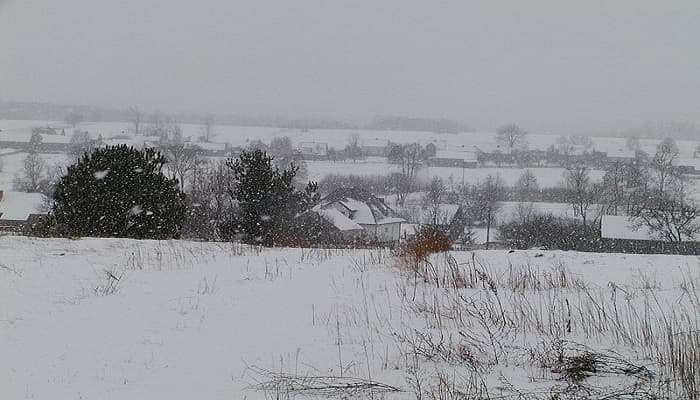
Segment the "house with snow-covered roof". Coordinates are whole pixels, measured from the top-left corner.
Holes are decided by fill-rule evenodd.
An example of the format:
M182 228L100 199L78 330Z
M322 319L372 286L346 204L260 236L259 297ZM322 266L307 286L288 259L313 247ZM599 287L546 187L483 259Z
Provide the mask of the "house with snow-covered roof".
M398 242L401 236L401 225L405 220L396 216L395 212L382 200L366 190L358 188L342 188L334 191L322 199L320 203L313 210L330 223L338 230L343 233L343 237L347 239L363 238L368 240L386 243Z
M38 220L45 212L40 211L45 197L39 193L9 192L0 190L0 231L11 232L20 232Z

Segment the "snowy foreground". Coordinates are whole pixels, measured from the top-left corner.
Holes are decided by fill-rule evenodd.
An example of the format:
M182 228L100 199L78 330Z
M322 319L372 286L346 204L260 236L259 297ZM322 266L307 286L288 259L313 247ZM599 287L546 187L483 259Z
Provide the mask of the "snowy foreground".
M229 244L111 240L45 240L0 237L0 399L226 399L299 398L314 395L324 398L427 399L487 398L573 398L588 390L592 396L619 391L617 398L639 398L652 391L683 399L694 378L679 372L680 355L685 355L684 371L700 371L695 363L699 358L700 262L698 257L625 255L564 252L527 252L485 251L436 255L430 265L417 265L397 259L389 251L284 249L260 250Z

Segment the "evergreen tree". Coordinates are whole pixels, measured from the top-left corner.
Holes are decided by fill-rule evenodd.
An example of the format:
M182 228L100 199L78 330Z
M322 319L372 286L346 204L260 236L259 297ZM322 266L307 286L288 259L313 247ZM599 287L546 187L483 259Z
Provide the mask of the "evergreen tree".
M227 161L234 174L235 189L231 190L230 194L238 203L240 210L239 227L252 241L267 246L272 246L289 240L295 226L294 219L301 213L309 209L318 198L316 191L318 186L314 183L309 183L303 193L295 190L293 183L298 167L293 164L287 169L281 170L273 166L273 158L263 151L258 149L243 152L237 159Z
M180 236L181 228L187 212L185 196L179 189L177 180L166 177L161 171L166 159L152 148L140 151L125 145L119 145L97 149L82 156L77 163L69 167L66 174L56 186L52 213L58 226L62 233L74 236L123 237L146 239L159 239L176 238Z

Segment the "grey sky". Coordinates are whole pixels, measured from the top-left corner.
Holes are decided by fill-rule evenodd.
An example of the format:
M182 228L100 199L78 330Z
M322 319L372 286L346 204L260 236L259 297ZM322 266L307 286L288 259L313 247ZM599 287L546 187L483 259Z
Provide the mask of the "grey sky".
M114 106L137 104L149 109L227 112L369 117L378 113L455 118L485 129L512 120L532 129L556 130L569 127L579 130L621 126L647 120L700 120L700 2L696 0L538 1L293 0L60 0L0 0L0 99L31 100Z

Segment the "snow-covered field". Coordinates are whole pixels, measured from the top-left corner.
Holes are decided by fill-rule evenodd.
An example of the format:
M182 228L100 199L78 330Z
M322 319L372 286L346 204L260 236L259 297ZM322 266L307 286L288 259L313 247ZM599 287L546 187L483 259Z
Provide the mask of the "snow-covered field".
M500 176L504 184L511 186L514 185L525 170L521 168L471 168L467 169L444 167L425 167L418 171L418 179L427 182L433 177L440 177L447 184L459 185L463 183L474 184L484 180L487 176ZM354 162L350 161L341 162L321 161L307 161L309 179L317 181L330 174L351 174L365 176L387 175L393 172L399 172L399 166L382 161L372 160ZM556 187L562 185L564 168L528 168L532 172L541 187ZM600 180L605 172L596 170L591 172L592 179Z
M458 252L432 258L432 268L413 269L384 250L253 249L234 244L140 241L111 239L55 240L4 237L0 239L0 399L245 399L289 398L310 386L358 386L347 398L423 399L440 392L487 393L493 398L518 398L514 390L533 393L564 390L566 366L586 346L596 350L598 373L581 382L616 387L639 379L636 373L623 375L607 370L614 353L660 378L668 371L658 363L661 355L667 354L667 328L671 322L674 335L700 328L700 262L698 257L601 254L567 252L505 251ZM362 390L367 381L384 383L402 391L382 394L382 387Z
M324 129L315 129L303 131L298 129L287 129L270 127L215 126L213 141L230 143L235 146L244 146L251 141L260 140L267 142L276 137L287 136L295 143L306 141L319 141L340 149L346 146L349 136L353 134L359 135L360 142L365 144L384 143L390 141L399 143L420 142L425 143L434 142L440 150L456 150L462 148L472 151L474 146L487 150L496 148L495 132L475 132L455 134L439 134L428 132ZM71 130L61 121L30 121L0 120L0 135L30 135L32 127L42 126L65 127L69 135ZM91 123L80 124L80 130L85 130L96 136L101 133L106 138L122 135L131 131L132 127L128 122L109 122ZM615 137L592 137L596 149L600 151L619 153L626 150L626 139ZM554 144L558 137L568 133L546 134L531 132L528 138L530 148L545 149ZM677 141L682 160L693 160L693 150L698 143L690 141ZM197 138L202 135L202 125L182 124L181 126L185 137ZM655 153L655 147L659 140L644 139L640 141L641 148L651 154Z

